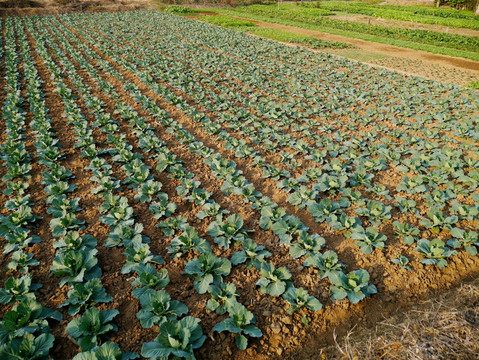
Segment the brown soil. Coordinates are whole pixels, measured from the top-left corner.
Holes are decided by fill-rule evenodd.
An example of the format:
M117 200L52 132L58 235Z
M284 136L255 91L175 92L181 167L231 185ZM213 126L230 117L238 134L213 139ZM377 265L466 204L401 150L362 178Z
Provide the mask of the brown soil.
M479 36L479 30L468 29L464 28L454 28L442 25L418 23L411 21L405 21L390 19L358 14L349 14L343 15L336 15L330 16L330 18L347 21L375 25L418 30L428 30L437 32L454 34L472 37L476 37Z
M198 13L187 15L184 16L188 18L195 19L200 18L204 16L209 16L218 15L218 13L214 12L200 12L202 13Z

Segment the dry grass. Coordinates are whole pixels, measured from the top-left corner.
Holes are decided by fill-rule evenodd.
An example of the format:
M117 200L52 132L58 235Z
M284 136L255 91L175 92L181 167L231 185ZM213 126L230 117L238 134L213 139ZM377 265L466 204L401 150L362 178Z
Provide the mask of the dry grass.
M369 329L353 330L342 339L335 339L336 346L327 350L328 356L323 356L322 359L363 360L402 360L406 359L411 360L479 360L479 280L473 283L465 284L458 288L449 290L436 298L421 302L413 308L392 318L387 319L377 324L374 330Z
M0 0L0 16L20 16L45 15L84 12L95 12L99 11L110 12L131 10L144 9L154 9L155 5L149 0Z

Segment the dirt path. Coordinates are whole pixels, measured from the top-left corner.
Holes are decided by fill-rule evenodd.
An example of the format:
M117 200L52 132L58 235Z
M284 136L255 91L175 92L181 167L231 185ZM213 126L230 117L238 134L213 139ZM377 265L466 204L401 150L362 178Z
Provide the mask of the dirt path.
M407 21L391 19L387 19L373 16L357 14L343 14L339 15L334 15L329 17L333 19L376 25L391 27L412 29L415 30L428 30L437 32L454 34L472 37L479 37L479 31L465 28L454 28L442 25L418 23L411 21Z
M373 66L379 66L405 73L419 76L440 81L453 83L464 86L472 82L479 81L479 62L465 59L410 49L358 39L290 26L272 23L240 17L234 17L236 18L250 21L261 27L284 30L306 35L313 36L319 39L342 42L355 45L359 48L354 50L348 49L341 50L327 49L320 50L341 56L367 63Z

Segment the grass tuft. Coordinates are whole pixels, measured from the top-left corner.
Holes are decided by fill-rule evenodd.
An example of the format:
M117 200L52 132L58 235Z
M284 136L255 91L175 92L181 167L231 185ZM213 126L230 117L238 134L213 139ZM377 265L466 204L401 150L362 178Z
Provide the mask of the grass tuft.
M222 15L212 15L208 16L204 16L199 20L212 24L222 26L222 27L233 28L253 27L256 25L252 22L243 20L228 16Z
M250 33L278 41L298 44L306 46L310 48L316 49L331 48L338 49L355 48L354 45L341 42L332 41L319 39L312 36L300 34L290 31L267 28L257 27L253 29L247 29Z
M479 81L474 81L476 82L472 82L466 85L468 87L476 89L479 89Z

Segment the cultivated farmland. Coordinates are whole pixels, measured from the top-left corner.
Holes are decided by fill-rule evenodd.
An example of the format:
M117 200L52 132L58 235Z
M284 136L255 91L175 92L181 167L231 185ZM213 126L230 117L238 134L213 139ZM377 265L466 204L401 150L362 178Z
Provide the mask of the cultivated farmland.
M342 334L358 321L372 325L384 315L435 290L449 287L478 272L479 156L479 121L478 94L474 90L404 75L156 11L125 12L2 19L0 90L2 105L1 140L2 150L1 285L0 357L8 359L132 359L138 356L154 359L317 359L319 348L330 341L334 328Z

